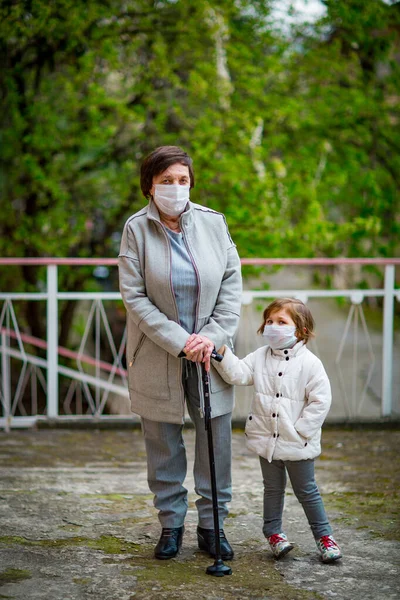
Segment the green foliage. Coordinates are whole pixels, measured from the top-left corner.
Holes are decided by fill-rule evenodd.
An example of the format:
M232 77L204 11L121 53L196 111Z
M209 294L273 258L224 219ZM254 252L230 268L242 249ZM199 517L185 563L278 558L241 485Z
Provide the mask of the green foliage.
M157 144L180 143L194 156L198 179L193 199L225 211L243 256L390 255L397 252L399 163L398 114L399 70L397 61L399 10L378 0L326 2L328 14L313 28L301 26L286 40L267 20L271 2L220 2L216 8L209 2L99 2L77 3L69 0L1 3L0 46L3 68L1 139L2 164L1 177L3 228L1 254L12 256L114 256L116 249L110 234L120 229L126 216L144 204L138 189L138 166L142 157Z
M383 256L398 255L400 226L399 187L400 183L399 94L399 3L388 4L380 0L325 0L327 14L314 25L301 24L285 35L271 21L271 0L174 1L162 0L90 0L81 4L68 0L6 1L0 4L0 201L1 205L0 252L2 256L116 256L118 249L116 237L127 217L146 203L140 194L138 173L141 159L157 145L180 144L193 156L197 180L191 199L224 212L242 257ZM63 289L82 289L91 273L66 275ZM35 288L40 274L25 271L12 280Z

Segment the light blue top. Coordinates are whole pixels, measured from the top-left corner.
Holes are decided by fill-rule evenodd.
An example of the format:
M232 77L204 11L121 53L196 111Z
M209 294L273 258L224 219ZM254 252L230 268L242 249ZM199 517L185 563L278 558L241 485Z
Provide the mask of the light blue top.
M196 307L198 292L198 283L196 273L186 246L183 238L183 234L167 229L171 244L172 254L172 283L177 305L180 323L183 328L189 333L193 333L195 328Z

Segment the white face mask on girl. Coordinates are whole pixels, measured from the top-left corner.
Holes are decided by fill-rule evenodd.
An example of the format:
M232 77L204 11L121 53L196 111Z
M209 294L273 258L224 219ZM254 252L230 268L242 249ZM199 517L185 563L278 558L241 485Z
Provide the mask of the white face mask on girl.
M184 210L189 200L189 195L190 187L176 184L170 185L157 184L153 187L155 188L154 196L154 200L158 208L165 214L172 217L175 217L181 214Z
M267 344L274 350L280 349L284 349L292 347L298 340L295 334L296 328L295 326L287 325L266 325L262 334L266 339Z

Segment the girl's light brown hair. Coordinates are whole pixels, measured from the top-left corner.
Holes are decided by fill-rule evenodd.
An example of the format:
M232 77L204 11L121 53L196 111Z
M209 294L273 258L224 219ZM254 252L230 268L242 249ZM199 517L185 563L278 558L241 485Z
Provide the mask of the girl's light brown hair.
M296 335L299 341L303 341L307 343L311 337L314 337L314 332L315 323L311 313L307 306L300 300L293 298L279 298L269 304L264 311L263 316L263 321L256 333L262 334L267 321L272 313L285 309L291 317L296 327Z

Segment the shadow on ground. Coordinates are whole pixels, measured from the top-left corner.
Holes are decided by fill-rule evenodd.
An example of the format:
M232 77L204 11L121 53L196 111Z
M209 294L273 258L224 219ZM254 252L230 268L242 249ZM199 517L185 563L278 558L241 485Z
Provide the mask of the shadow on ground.
M158 561L153 558L153 550L160 530L147 485L144 446L140 430L46 430L14 432L0 435L0 598L64 600L203 599L240 599L295 600L325 598L356 600L398 598L400 594L399 575L400 536L399 527L399 430L327 428L323 433L323 453L317 463L317 479L338 541L345 557L333 565L322 564L300 505L288 486L284 517L285 529L296 548L280 562L273 560L262 535L262 484L258 459L245 449L242 431L235 431L233 443L233 499L225 530L235 550L231 576L216 579L205 574L205 568L214 561L197 549L195 499L192 474L194 434L190 428L184 433L190 463L186 483L189 493L189 506L182 553L171 561Z

